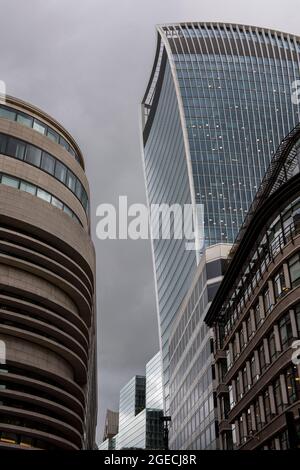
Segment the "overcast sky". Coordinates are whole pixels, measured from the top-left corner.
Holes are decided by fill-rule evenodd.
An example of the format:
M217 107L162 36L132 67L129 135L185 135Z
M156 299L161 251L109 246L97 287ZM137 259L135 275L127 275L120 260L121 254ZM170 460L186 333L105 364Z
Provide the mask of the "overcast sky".
M84 153L92 198L92 222L94 235L96 222L95 209L100 202L116 203L119 195L128 195L129 202L146 202L140 152L139 119L139 107L152 67L156 43L155 24L184 21L224 21L258 25L300 34L299 0L184 0L0 0L1 27L0 32L0 80L6 81L8 93L29 101L43 109L60 121L74 136ZM149 243L140 241L100 241L95 239L97 258L98 333L99 368L99 437L102 437L103 419L106 408L117 409L119 390L133 375L144 372L145 363L158 351L158 339L151 256Z

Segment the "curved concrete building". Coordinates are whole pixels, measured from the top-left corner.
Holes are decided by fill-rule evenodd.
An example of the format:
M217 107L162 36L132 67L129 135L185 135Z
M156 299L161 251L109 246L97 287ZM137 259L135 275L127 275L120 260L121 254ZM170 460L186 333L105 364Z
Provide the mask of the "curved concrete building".
M89 189L82 155L75 141L61 125L45 113L25 102L9 97L0 106L0 342L5 346L6 356L0 365L0 448L81 449L94 447L97 409L96 397L95 296L95 252L90 236L89 203Z

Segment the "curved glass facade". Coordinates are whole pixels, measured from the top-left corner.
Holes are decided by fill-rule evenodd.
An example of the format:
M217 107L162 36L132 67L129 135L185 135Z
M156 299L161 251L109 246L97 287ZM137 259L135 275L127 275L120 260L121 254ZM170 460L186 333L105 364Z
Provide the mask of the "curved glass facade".
M144 120L143 138L146 187L149 203L199 203L204 205L204 225L206 246L218 243L232 243L236 236L268 165L282 139L299 121L299 106L293 105L291 99L293 81L300 79L299 38L279 32L247 26L228 24L193 23L158 26L158 44L155 64L143 102ZM196 267L196 254L185 250L184 244L176 240L153 240L153 254L163 363L166 406L168 411L168 343L170 328Z
M73 211L65 204L57 198L48 192L39 187L28 182L22 179L11 176L11 175L0 173L0 184L2 184L20 190L37 197L59 209L66 213L69 217L73 218L76 222L82 225L79 219Z
M0 118L8 119L9 120L18 122L20 124L33 129L39 133L48 137L52 141L59 144L69 152L78 162L82 166L83 166L81 161L78 155L73 148L61 134L60 134L51 127L47 125L43 122L26 113L20 111L15 108L4 105L0 105Z
M87 194L82 184L72 171L67 168L62 162L50 154L35 146L19 139L0 133L0 153L23 161L26 163L33 165L49 174L68 188L76 197L79 200L85 211L88 214L89 203Z

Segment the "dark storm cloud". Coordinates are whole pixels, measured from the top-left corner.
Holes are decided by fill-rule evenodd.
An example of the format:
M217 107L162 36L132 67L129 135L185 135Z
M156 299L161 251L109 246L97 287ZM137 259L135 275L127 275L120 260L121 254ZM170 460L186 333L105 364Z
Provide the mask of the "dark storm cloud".
M254 24L299 33L298 0L254 0L250 2L242 0L213 0L206 2L199 0L25 0L0 0L1 23L0 38L0 80L5 80L9 93L36 104L61 121L76 138L84 153L92 196L93 234L96 222L95 207L102 202L116 203L119 195L128 195L130 202L146 202L140 153L139 120L139 104L151 71L155 48L155 23L191 20L232 21ZM158 350L157 327L151 257L149 243L140 241L102 242L95 240L97 259L99 366L99 384L100 436L102 432L103 416L107 407L118 408L118 390L134 374L143 372L146 361Z

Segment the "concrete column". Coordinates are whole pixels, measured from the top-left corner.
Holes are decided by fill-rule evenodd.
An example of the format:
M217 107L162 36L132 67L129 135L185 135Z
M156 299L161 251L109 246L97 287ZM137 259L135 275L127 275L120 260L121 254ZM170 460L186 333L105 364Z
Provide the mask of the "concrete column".
M266 423L266 420L264 406L263 398L261 395L258 397L259 401L259 408L260 412L261 420L262 423Z
M294 310L291 310L289 311L291 323L292 328L293 338L294 338L298 339L298 335L297 326L296 318Z
M246 322L244 320L242 323L243 332L245 341L245 343L248 343L249 341L248 335Z
M289 290L291 287L291 285L289 273L289 269L287 263L284 263L283 265L283 269L285 281L286 286Z
M238 420L235 420L236 437L236 445L239 446L240 446L241 443L240 438L239 422Z
M247 420L246 413L243 413L242 416L242 420L243 430L244 436L247 436L248 435L247 424Z
M248 384L250 385L252 384L251 371L251 366L249 361L247 361L246 364L246 368L247 376Z
M235 380L232 380L232 393L234 402L237 403L238 399L237 401L237 393L236 384Z
M252 308L250 311L250 315L251 321L252 331L255 332L256 330L255 318L254 311Z
M260 375L261 373L259 359L259 355L258 350L254 350L254 356L255 360L256 370L257 375Z
M265 318L265 316L264 305L263 298L260 294L259 299L260 314L261 318Z
M279 438L275 438L275 450L280 450L280 442Z
M266 364L270 364L271 361L270 360L269 347L267 338L264 338L263 342L264 348L264 352L265 356Z
M273 282L270 280L268 280L268 285L270 297L270 300L271 304L275 305L275 298Z
M219 361L215 363L215 377L216 383L217 385L220 383L219 376L220 378L219 374L219 371L220 363Z
M286 384L285 376L283 374L281 375L280 376L281 393L282 395L283 404L288 404L288 398Z
M242 371L239 371L238 376L239 376L240 390L240 395L239 399L242 397L245 392L245 387L243 381L243 376Z
M281 352L282 350L280 337L279 328L277 324L274 325L274 330L275 344L276 350L277 352Z
M231 341L229 344L229 359L231 366L233 363L233 346Z
M270 400L270 405L271 413L275 415L276 414L276 410L274 394L273 387L272 385L269 385L268 389Z
M238 332L235 333L236 348L237 354L240 354L241 350L240 345L240 340Z
M223 418L222 416L224 408L223 403L224 398L222 397L218 397L217 402L217 408L218 418L219 422L223 420Z
M250 409L251 419L252 428L255 432L257 429L255 415L255 410L254 405L250 405Z

